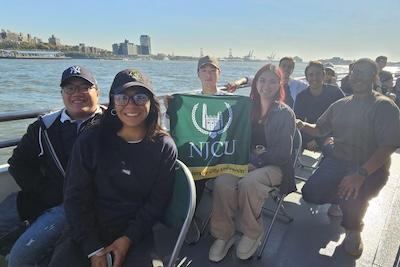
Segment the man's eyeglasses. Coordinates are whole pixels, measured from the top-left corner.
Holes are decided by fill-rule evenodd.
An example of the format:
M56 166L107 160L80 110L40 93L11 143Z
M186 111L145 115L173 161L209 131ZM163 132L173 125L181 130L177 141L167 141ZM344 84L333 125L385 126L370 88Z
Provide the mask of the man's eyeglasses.
M95 86L93 85L82 85L78 86L72 85L67 85L63 87L62 86L62 91L67 94L70 95L71 95L78 92L79 93L81 93L88 94L90 90L95 89Z
M136 93L138 94L131 95L131 96L123 94L115 94L114 97L114 101L115 105L122 106L126 106L129 102L129 100L132 100L133 103L138 106L143 106L150 100L148 95L144 93Z

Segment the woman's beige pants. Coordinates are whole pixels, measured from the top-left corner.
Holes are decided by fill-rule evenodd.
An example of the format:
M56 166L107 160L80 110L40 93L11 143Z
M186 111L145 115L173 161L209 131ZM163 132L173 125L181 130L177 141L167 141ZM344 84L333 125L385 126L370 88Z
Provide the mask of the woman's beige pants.
M261 213L264 203L272 187L280 184L282 180L282 173L280 168L276 166L267 166L249 172L245 177L241 178L228 174L222 175L216 178L214 186L213 197L213 206L211 220L211 232L214 237L218 239L227 240L235 234L235 212L237 216L236 221L240 231L249 238L256 239L260 236L263 230L263 223Z

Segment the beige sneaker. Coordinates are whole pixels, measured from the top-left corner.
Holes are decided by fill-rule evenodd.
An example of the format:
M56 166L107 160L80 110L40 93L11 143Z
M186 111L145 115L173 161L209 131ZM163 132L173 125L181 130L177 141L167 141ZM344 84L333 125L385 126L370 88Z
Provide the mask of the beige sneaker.
M261 243L262 234L256 239L251 239L244 235L243 235L238 244L236 250L236 254L238 258L242 260L246 260L250 258L256 252L258 248Z
M363 251L363 243L361 237L361 233L358 231L353 231L347 230L346 232L346 236L344 240L344 248L347 253L355 257L360 257Z
M342 211L339 205L335 204L331 204L327 212L328 215L334 217L342 217L343 215Z
M235 239L235 235L228 240L227 241L219 239L216 239L210 248L209 253L209 260L213 262L218 262L222 260L227 254L230 248L234 245Z

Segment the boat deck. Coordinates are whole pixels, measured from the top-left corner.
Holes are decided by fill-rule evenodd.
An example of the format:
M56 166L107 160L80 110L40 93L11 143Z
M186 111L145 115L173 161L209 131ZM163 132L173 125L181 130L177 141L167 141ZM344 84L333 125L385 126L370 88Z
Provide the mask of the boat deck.
M235 246L230 250L226 258L219 263L211 263L208 259L208 250L213 241L213 237L207 232L203 236L197 245L184 246L181 253L193 261L189 266L196 267L212 266L229 267L255 266L283 267L321 266L326 267L332 266L347 267L353 266L362 267L366 266L381 267L399 267L400 229L400 182L399 178L400 170L400 149L392 157L392 163L389 180L378 196L371 201L366 215L364 219L365 226L362 235L364 243L364 252L360 258L349 256L344 250L342 244L345 235L344 230L340 225L341 218L328 217L327 212L329 205L312 205L304 202L299 191L305 182L297 183L298 192L290 194L285 200L286 211L295 219L290 223L285 223L281 220L276 221L271 235L261 259L257 260L256 256L246 261L239 260L235 254ZM203 198L199 206L198 217L205 218L211 204L211 196L208 192ZM310 164L315 163L316 153L309 153L301 157L304 163ZM311 168L300 168L295 171L298 176L307 177L311 174ZM265 222L269 223L271 218L265 214Z
M247 261L243 261L236 258L234 246L228 253L227 257L219 263L213 263L208 260L208 250L213 241L212 237L207 231L196 245L184 245L181 255L185 256L193 262L188 266L197 267L219 266L224 267L262 266L277 267L311 267L328 267L332 266L343 267L364 267L368 266L377 267L400 267L399 261L400 235L400 149L392 157L392 163L389 180L378 196L371 201L366 215L364 219L365 226L362 236L364 243L364 252L360 258L355 258L346 254L341 244L344 238L344 230L340 225L340 218L329 217L327 213L328 205L312 205L304 202L299 191L305 182L297 182L298 191L289 195L285 200L286 211L295 219L290 223L286 223L281 220L277 220L261 259L257 260L255 256ZM156 242L160 251L168 251L176 237L174 233L160 226L156 228ZM197 216L200 220L206 218L211 206L211 194L206 192L198 208ZM302 157L302 161L308 165L315 164L316 153L306 153ZM297 168L296 175L302 177L308 177L313 169L307 168ZM271 219L268 214L264 214L265 223L269 223ZM0 267L5 266L0 257Z

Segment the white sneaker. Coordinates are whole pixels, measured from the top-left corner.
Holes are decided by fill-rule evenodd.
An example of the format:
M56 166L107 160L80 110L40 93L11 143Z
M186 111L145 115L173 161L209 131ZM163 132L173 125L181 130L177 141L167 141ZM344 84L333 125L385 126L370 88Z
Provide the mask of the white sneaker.
M342 211L339 205L335 204L331 204L329 208L327 213L328 213L329 216L336 217L342 217L343 215Z
M261 243L261 239L263 235L261 234L256 240L248 238L247 236L243 235L238 244L236 250L236 254L238 258L242 260L246 260L250 258L256 252L258 248Z
M218 262L222 260L227 254L229 250L233 245L235 241L235 235L228 240L227 241L219 239L216 239L210 248L209 253L209 260L213 262Z

